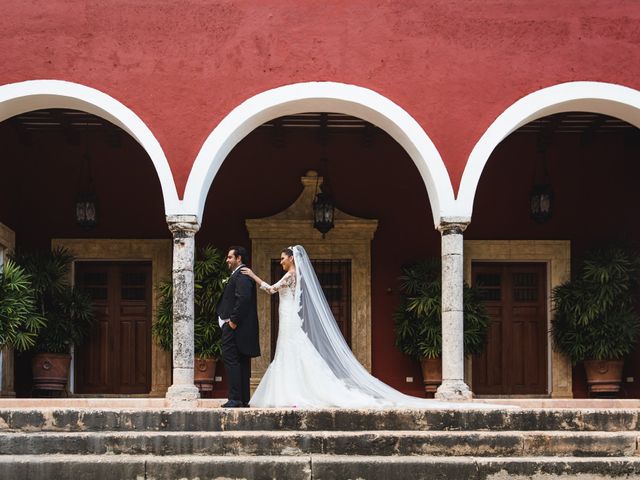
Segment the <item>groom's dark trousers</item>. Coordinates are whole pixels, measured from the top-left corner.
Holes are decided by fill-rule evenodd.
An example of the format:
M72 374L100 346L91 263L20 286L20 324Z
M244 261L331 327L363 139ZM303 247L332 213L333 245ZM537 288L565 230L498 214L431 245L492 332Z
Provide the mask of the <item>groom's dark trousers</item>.
M223 361L228 380L228 396L229 400L242 402L244 404L248 404L250 396L251 357L243 354L238 349L235 337L236 333L226 322L222 328L222 349Z

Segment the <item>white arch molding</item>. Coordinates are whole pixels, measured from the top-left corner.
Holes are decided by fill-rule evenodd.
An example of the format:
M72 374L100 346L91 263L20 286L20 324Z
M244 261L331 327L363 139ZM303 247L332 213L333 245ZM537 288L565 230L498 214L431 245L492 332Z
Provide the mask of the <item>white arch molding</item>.
M155 167L161 185L166 213L180 211L180 203L172 174L165 155L158 141L143 121L130 109L110 96L93 88L72 82L56 80L32 80L0 86L0 122L19 114L35 110L49 108L60 108L81 110L101 117L120 127L134 138L148 154Z
M204 142L191 170L186 186L181 213L190 214L196 212L197 218L201 220L208 191L221 165L233 147L255 128L270 120L281 116L305 112L320 111L341 113L359 117L379 127L396 140L407 152L414 162L426 186L435 224L439 226L441 215L454 207L454 195L448 172L436 147L418 123L402 108L387 98L367 88L335 82L310 82L287 85L263 92L250 98L231 111L216 127Z
M536 91L520 99L504 111L491 125L476 144L469 157L464 171L454 209L448 215L471 218L475 194L481 175L490 156L499 143L518 128L536 119L561 112L574 111L592 112L616 117L640 128L640 91L620 85L598 82L582 81L559 84Z

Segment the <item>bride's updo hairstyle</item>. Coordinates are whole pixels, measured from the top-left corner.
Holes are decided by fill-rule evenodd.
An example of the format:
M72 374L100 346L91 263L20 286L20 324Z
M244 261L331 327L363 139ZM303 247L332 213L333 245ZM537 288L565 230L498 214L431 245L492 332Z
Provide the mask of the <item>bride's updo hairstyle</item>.
M293 248L291 247L287 247L283 249L282 249L281 253L285 253L287 256L292 257L294 256Z

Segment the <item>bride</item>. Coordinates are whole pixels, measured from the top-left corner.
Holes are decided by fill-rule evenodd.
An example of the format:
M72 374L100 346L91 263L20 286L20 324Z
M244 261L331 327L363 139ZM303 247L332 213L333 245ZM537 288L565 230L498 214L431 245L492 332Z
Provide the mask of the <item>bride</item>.
M338 327L304 248L299 245L282 249L280 263L286 274L276 283L270 286L248 268L243 268L240 272L251 277L265 292L272 294L279 293L279 328L275 356L250 401L251 407L292 407L313 408L330 407L353 408L423 407L436 408L451 408L452 404L405 395L380 381L367 372L351 352Z

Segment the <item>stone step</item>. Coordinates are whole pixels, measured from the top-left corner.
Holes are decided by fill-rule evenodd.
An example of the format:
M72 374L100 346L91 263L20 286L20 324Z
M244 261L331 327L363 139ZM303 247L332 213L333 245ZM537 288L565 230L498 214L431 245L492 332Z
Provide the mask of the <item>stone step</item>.
M40 456L36 455L14 456L0 456L0 478L10 480L41 480L62 479L85 480L121 480L200 479L251 479L258 480L277 479L304 480L311 479L311 463L309 457L258 457L226 456L222 457L210 456L169 456L161 457L137 455L58 455Z
M489 457L443 457L399 456L393 457L320 455L259 457L245 456L189 456L65 455L35 456L0 456L0 477L15 480L36 480L56 478L70 478L77 480L145 479L149 480L173 478L200 480L219 479L242 479L336 480L352 479L377 480L433 480L437 479L496 480L516 479L521 480L560 479L570 480L629 479L640 477L640 458L607 458L537 457L533 458Z
M584 458L562 457L511 458L489 457L420 457L312 456L312 475L314 480L358 479L375 480L393 480L397 479L428 480L454 479L459 480L540 480L555 479L576 480L635 479L640 478L640 458Z
M149 409L126 410L120 409L83 409L38 408L34 409L0 409L0 431L216 431L248 431L259 430L282 431L363 431L388 430L419 431L458 430L529 431L533 430L554 431L635 431L639 429L638 417L640 413L639 409L540 409L494 410L455 409L449 410L357 410L337 409L315 410L287 409L206 409L184 410Z
M0 433L0 455L48 455L55 454L98 455L102 454L135 455L235 455L268 456L273 455L290 456L315 454L346 455L406 456L411 455L436 456L488 456L523 457L546 456L609 457L632 457L640 454L638 447L639 434L635 432L551 432L423 431L298 432L264 431L244 432L92 432Z

